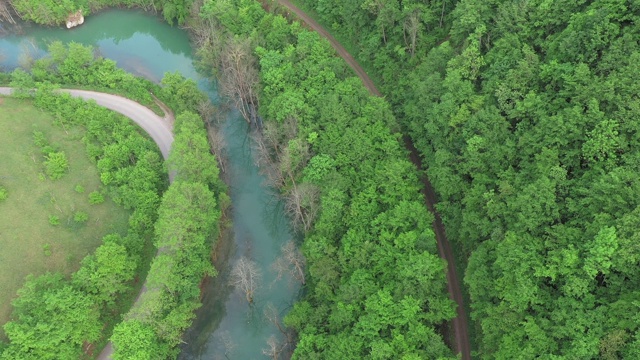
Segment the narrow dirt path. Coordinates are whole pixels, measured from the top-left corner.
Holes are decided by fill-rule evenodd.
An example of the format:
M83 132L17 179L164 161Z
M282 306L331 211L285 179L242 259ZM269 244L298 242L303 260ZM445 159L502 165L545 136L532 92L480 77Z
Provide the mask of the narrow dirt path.
M382 95L375 86L373 82L362 68L353 57L326 29L300 9L287 0L278 0L278 3L285 7L293 13L312 29L328 40L341 58L343 58L354 71L362 81L365 87L375 96L382 97Z
M468 326L459 279L456 270L452 248L447 238L441 218L435 208L437 201L435 193L428 178L424 175L421 180L424 186L422 191L427 207L434 215L433 227L437 242L440 257L447 261L447 286L450 298L457 304L457 316L451 321L455 338L455 351L461 355L463 360L471 360L470 345L468 333ZM312 29L328 40L336 51L347 63L361 79L364 85L372 95L381 97L382 95L363 69L358 63L334 37L329 34L320 24L287 0L277 0L280 4L292 12ZM410 152L410 159L422 174L422 163L418 152L409 137L405 135L403 139L406 147Z

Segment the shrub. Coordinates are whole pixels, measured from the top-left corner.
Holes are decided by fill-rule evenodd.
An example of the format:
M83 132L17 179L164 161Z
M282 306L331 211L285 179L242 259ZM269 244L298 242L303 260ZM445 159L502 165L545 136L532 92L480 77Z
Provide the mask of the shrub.
M100 204L104 202L104 197L101 192L95 191L94 191L89 194L89 203L94 205L96 204Z
M60 220L58 216L54 215L50 215L49 218L49 223L54 226L56 226L60 224Z
M7 199L8 195L8 193L7 189L1 186L0 187L0 202L1 202Z
M85 192L85 188L84 187L80 185L76 185L74 189L75 191L75 192L79 193L83 193Z
M48 145L48 142L43 132L42 131L34 130L33 133L33 138L34 144L38 147L42 148Z
M61 152L52 152L46 155L46 159L44 163L45 167L45 171L47 175L50 178L54 180L60 179L67 171L69 166L67 158L64 152L60 151Z
M85 223L88 219L88 215L86 212L80 211L78 211L74 213L74 221L77 223Z
M44 244L42 247L44 254L44 255L48 257L49 256L52 254L51 249L51 245L47 243L48 244Z

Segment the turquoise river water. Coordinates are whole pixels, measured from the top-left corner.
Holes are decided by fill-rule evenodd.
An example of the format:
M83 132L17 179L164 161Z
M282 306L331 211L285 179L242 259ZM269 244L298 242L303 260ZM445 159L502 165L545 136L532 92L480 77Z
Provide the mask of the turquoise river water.
M266 342L271 335L279 336L277 328L264 318L264 308L271 303L281 315L285 314L297 297L299 290L285 279L277 280L271 266L279 254L281 245L292 237L280 202L273 190L264 185L264 179L254 164L251 152L251 141L245 121L234 112L230 112L222 126L227 145L228 159L227 177L232 199L232 235L219 249L218 277L205 281L202 305L192 326L185 335L180 359L266 359L261 350L267 347ZM84 25L72 30L25 26L20 35L11 35L0 38L0 66L9 69L18 66L21 54L27 53L37 58L46 55L47 44L55 40L66 42L73 41L94 46L102 56L113 59L125 70L158 82L165 72L178 71L186 77L196 80L203 91L207 92L214 103L219 101L215 86L195 70L189 40L186 32L168 25L157 17L143 12L127 10L110 10L87 18ZM262 284L255 296L255 305L249 306L241 292L228 285L229 268L242 256L247 256L259 265L263 278Z

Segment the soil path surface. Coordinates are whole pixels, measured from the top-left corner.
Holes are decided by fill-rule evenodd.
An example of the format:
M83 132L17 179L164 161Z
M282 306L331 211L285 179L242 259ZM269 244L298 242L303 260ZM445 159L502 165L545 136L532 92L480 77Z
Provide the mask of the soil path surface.
M354 71L362 81L365 87L375 96L382 97L382 95L375 86L373 82L366 73L349 52L323 27L316 21L300 9L287 0L278 0L278 3L285 7L292 12L313 30L317 32L331 43L332 47L336 50L340 57L344 59L347 63Z
M162 118L146 107L129 99L119 96L110 94L91 91L67 89L59 90L68 93L72 96L82 98L86 100L93 100L99 105L119 113L129 118L147 132L158 146L165 161L167 158L173 141L172 126L174 120L172 113L165 110L165 116ZM113 347L111 341L105 347L97 358L97 360L107 360L112 358L113 352ZM138 302L143 294L147 291L146 279L133 306ZM13 88L5 87L0 87L0 95L10 95ZM173 174L169 174L170 181L173 181ZM168 109L164 104L160 105L164 109Z
M440 257L447 261L447 270L446 274L449 296L457 305L457 315L452 322L455 339L455 351L462 356L462 360L471 360L470 345L468 333L468 326L459 279L457 273L451 246L447 238L441 218L435 208L437 201L435 193L428 179L425 174L422 178L424 187L422 191L428 208L434 215L434 221L433 226L436 237ZM285 7L299 18L309 27L328 40L341 58L343 58L360 78L372 95L382 96L373 82L358 63L334 37L330 34L317 22L300 9L287 0L278 0L279 4ZM404 136L405 147L410 151L410 159L422 174L422 163L418 152L408 136Z

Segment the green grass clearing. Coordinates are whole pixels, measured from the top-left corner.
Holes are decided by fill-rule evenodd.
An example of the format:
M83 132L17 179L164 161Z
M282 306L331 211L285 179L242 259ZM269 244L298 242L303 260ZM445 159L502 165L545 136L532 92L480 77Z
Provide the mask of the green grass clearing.
M50 271L60 271L68 275L78 269L81 260L99 246L104 235L115 232L126 234L129 212L118 206L107 198L102 204L94 205L89 204L89 193L100 189L100 182L97 168L86 155L85 147L81 140L82 131L78 129L64 129L53 124L53 118L32 106L29 101L0 97L0 154L2 154L0 170L0 185L8 190L8 198L0 203L0 305L0 326L9 320L12 300L28 274L38 275ZM59 180L51 180L45 177L44 157L33 141L33 130L42 131L50 144L55 144L67 155L69 171ZM86 222L73 221L78 212L87 214ZM84 192L75 191L79 185Z

